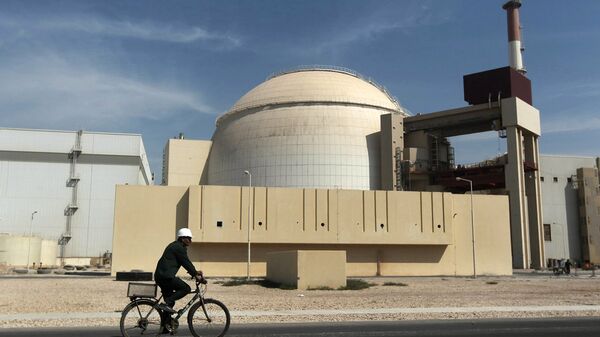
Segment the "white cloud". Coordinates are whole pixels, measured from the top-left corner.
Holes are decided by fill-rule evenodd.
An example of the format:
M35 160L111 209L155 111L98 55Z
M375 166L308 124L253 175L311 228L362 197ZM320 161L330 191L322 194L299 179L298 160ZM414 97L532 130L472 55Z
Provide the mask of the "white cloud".
M571 88L573 96L579 98L592 97L600 97L600 82L586 82L580 83L575 85Z
M576 99L597 98L600 97L600 82L587 80L576 81L547 84L542 88L541 97L542 95L542 101L555 100L563 100L567 99L571 100Z
M8 28L43 31L67 31L110 36L176 43L184 43L203 42L210 43L223 48L231 48L240 46L241 42L239 38L225 34L211 32L199 27L193 27L177 26L147 22L136 22L111 20L95 17L72 17L50 18L41 18L35 21L20 21L10 17L0 16L0 25Z
M559 133L600 130L600 118L597 112L597 102L600 97L600 82L594 79L579 79L575 80L545 84L540 90L539 98L535 101L540 102L540 106L542 122L542 133L546 134L551 133Z
M339 47L352 44L361 41L367 41L389 32L421 27L441 24L450 20L451 18L444 14L435 16L431 13L431 9L424 5L417 8L409 9L404 10L405 15L389 15L392 13L380 11L372 14L361 21L356 21L348 22L349 26L345 26L328 35L323 36L327 38L310 49L313 52L319 53Z
M600 117L589 117L580 114L576 115L571 115L567 113L565 117L553 119L547 122L542 122L542 134L553 133L575 132L600 130Z
M42 28L47 29L72 30L85 32L93 34L107 35L132 38L179 43L189 43L197 41L206 41L222 43L228 46L234 47L240 45L240 41L236 38L222 34L212 33L204 29L197 27L178 28L171 26L162 26L152 23L138 23L123 21L109 21L95 18L88 20L72 20L48 21L41 23Z
M89 128L105 128L136 119L161 119L180 111L196 111L200 113L212 113L211 108L197 95L178 88L135 80L118 73L110 73L84 65L73 65L58 57L49 55L22 60L18 63L0 63L0 126L21 126L43 121L43 127L52 128L60 128L85 126Z

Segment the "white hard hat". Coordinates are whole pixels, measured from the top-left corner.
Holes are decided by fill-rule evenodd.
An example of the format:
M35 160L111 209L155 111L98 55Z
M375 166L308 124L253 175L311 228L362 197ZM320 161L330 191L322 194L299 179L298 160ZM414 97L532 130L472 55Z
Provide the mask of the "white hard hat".
M188 228L182 228L177 231L177 238L184 237L188 237L192 238L192 233L190 229Z

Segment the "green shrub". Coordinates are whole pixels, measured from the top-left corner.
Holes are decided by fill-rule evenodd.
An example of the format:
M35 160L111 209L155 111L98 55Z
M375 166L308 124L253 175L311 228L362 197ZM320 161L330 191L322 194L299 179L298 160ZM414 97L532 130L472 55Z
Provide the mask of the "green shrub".
M274 282L270 280L266 279L260 279L262 280L257 280L255 284L259 285L266 288L275 288L285 290L292 290L297 289L296 286Z
M228 287L233 286L237 286L249 284L256 284L256 281L251 279L249 280L245 278L233 278L230 280L226 281L222 281L222 286Z
M227 281L220 281L220 285L228 287L232 286L249 285L258 285L267 288L275 288L285 290L289 290L296 289L296 287L291 285L283 284L275 282L265 279L251 279L249 280L245 278L233 278Z
M400 282L386 282L382 285L387 286L408 286L408 284Z
M359 279L348 279L347 281L347 285L344 287L339 287L338 290L357 290L366 289L372 286L375 286L376 284L366 282L366 281Z

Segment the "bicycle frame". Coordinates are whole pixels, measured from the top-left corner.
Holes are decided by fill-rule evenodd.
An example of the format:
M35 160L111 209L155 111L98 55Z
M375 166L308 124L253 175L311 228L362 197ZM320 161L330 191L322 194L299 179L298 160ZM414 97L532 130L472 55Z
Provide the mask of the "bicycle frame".
M201 302L203 310L209 321L210 321L210 317L209 319L204 304L204 298L198 282L196 284L196 289L190 292L189 294L195 294L192 298L186 305L183 309L178 310L177 314L174 318L177 320L185 314L185 313L199 298Z
M196 294L192 298L186 305L183 309L178 310L178 315L173 318L178 319L186 312L199 298L201 302L203 310L210 323L210 319L204 305L204 297L202 296L203 292L200 288L199 284L197 281L195 290L189 292L188 294ZM153 298L155 301L154 309L162 313L162 311L158 307L159 302L163 297L162 293L159 298ZM137 300L137 297L131 297L130 299L132 302ZM153 311L150 311L145 318L147 318Z

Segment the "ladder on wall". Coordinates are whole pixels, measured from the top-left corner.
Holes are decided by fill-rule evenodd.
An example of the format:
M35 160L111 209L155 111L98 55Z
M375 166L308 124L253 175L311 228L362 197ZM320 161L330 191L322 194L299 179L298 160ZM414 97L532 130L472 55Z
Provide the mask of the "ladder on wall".
M66 217L66 227L65 231L61 236L58 243L61 247L61 257L64 257L64 246L70 241L73 216L78 209L78 184L80 180L80 177L76 170L78 159L82 152L81 141L83 131L79 130L76 135L75 143L69 154L70 164L70 171L66 186L72 189L71 192L71 200L65 208L64 213Z

